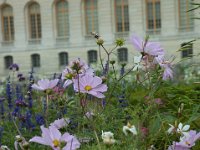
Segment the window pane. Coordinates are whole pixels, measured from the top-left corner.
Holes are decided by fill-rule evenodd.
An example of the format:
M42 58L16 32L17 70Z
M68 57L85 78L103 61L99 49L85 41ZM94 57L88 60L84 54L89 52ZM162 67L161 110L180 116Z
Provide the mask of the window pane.
M88 62L91 63L97 63L97 51L93 50L89 51L88 52Z
M13 63L13 57L11 56L8 56L4 57L4 59L5 69L9 69L9 68Z
M189 43L191 44L186 43L182 43L184 44L181 44L181 46L183 50L181 51L182 53L182 58L188 57L192 57L193 53L193 44Z
M128 5L128 1L126 0L115 0L115 6L116 22L116 32L122 32L129 31L129 16Z
M128 52L126 48L120 48L122 49L118 49L118 62L127 62L128 60Z
M36 3L34 3L30 5L29 8L29 12L30 28L30 34L32 39L40 39L41 37L41 19L40 10L40 6Z
M156 32L156 30L161 28L161 13L160 6L160 2L159 0L153 1L155 0L147 0L147 11L146 9L147 13L147 29L151 31L152 30L154 32Z
M183 28L192 29L194 25L194 19L192 19L194 16L194 11L186 12L189 10L193 8L193 7L190 3L192 2L189 0L179 0L179 16L180 14L179 18L180 16L179 20L179 24L180 28Z
M60 66L63 66L68 65L68 53L62 52L64 53L60 53L59 55L59 58Z
M13 41L14 39L14 27L13 14L12 7L8 6L6 6L2 8L2 20L3 36L3 40L6 41Z
M65 1L61 1L63 0L59 1L56 4L56 13L57 17L56 15L57 23L57 34L59 37L68 36L69 34L69 23L68 8L68 3Z
M32 67L40 67L40 55L36 54L33 54L31 57L32 63Z
M85 17L86 29L86 33L89 34L91 33L89 32L94 32L94 31L98 32L98 15L97 4L97 0L85 0Z

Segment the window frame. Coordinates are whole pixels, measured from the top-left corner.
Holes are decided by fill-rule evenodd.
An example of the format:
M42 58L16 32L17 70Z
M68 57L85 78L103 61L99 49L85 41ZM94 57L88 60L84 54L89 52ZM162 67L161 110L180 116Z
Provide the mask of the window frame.
M98 61L98 55L97 50L90 50L87 52L88 58L88 63L91 64L99 62ZM93 55L92 56L92 57L89 56ZM95 61L94 62L94 60L95 60Z
M9 42L7 43L13 42L15 37L13 36L15 36L14 21L13 9L12 6L11 6L7 4L6 4L2 6L1 11L2 28L2 41L5 42ZM5 35L6 34L5 31L5 23L4 25L5 21L4 18L5 16L8 20L7 23L8 23L7 27L8 29L8 39L5 38ZM10 15L5 15L4 17L4 10L6 7L10 8L11 10Z
M186 14L186 19L184 16L183 18L187 20L184 22L187 22L186 25L187 26L181 25L181 18L182 20L181 11L181 0L178 0L178 27L180 31L192 31L194 28L194 20L193 18L193 23L192 23L193 25L190 24L191 22L190 14L195 12L191 11L191 12L185 12ZM185 9L185 8L183 8L185 11L190 10L189 9L190 1L191 0L184 0L186 1L186 10ZM193 15L194 17L194 14Z
M99 26L98 22L99 24L98 15L98 0L83 0L84 15L85 29L85 34L86 36L90 36L91 32L98 32L99 30ZM91 12L92 16L92 31L89 31L88 26L88 19L89 17L87 15L87 9L86 2L89 1L93 4L93 5L91 5L90 9L92 13ZM95 5L94 1L96 1L96 5L97 6L95 7L94 3ZM96 9L96 14L94 13L95 9L96 8ZM96 24L97 26L94 25ZM96 16L96 20L95 18ZM95 29L96 28L98 29Z
M181 58L186 58L194 56L193 55L193 43L182 43L181 46L181 50L182 48L181 53Z
M55 11L55 20L56 24L55 22L56 30L56 38L59 39L68 38L69 36L70 31L69 27L70 29L69 24L70 26L69 21L69 2L66 0L56 0L54 5ZM61 3L64 2L68 3L67 4L66 12L63 13L66 13L67 17L65 21L67 21L67 25L66 23L65 26L64 30L66 33L64 36L60 35L59 34L59 28L58 30L59 26L58 15L59 13L58 8L58 4Z
M122 0L121 1L121 6L120 4L121 8L121 14L122 20L121 25L122 23L122 31L119 31L118 28L118 22L117 9L118 5L117 4L117 0L114 0L114 7L115 21L115 31L116 33L120 33L129 32L130 30L130 21L129 17L130 19L129 14L129 6L128 2L129 4L128 0L125 1L127 1L127 3L126 5L124 1L126 0ZM124 7L127 6L128 6L128 14L127 12L128 16L128 30L125 29L125 14L124 16L125 12Z
M32 3L28 4L28 13L27 11L28 15L28 20L29 36L29 40L32 41L40 41L42 37L42 24L41 20L42 22L41 16L41 12L39 3L38 3L34 1L35 2L30 2ZM31 14L31 7L32 5L36 5L34 4L38 5L39 9L39 12ZM32 29L32 25L31 16L32 14L34 17L34 19L35 31L36 29L35 33L35 37L33 37ZM38 22L38 15L39 17L39 24ZM39 28L38 26L39 25Z
M60 52L59 55L59 65L60 67L65 66L67 66L69 63L69 56L68 52ZM67 58L66 56L67 60L66 58L67 62L66 60L67 63L63 63L64 61L62 63L62 58L60 57L65 57L62 55L65 55L66 53Z
M146 14L146 29L148 33L153 34L159 34L161 30L162 26L162 19L161 4L161 0L145 0ZM152 7L153 23L153 29L149 29L149 18L148 13L149 15L148 11L149 13L148 3L152 3ZM160 5L159 11L160 9L159 13L160 17L160 24L159 26L161 27L157 27L156 16L156 3L159 2L159 7Z
M34 53L36 54L32 54L31 57L31 67L36 68L40 68L41 66L41 61L40 54ZM35 61L35 58L37 59L39 59ZM38 57L39 58L37 58L37 57ZM36 64L36 65L35 66L35 64Z
M11 56L9 55L4 57L4 68L7 70L8 70L11 65L13 64L13 56ZM7 63L8 62L8 59L11 59L9 60L9 63ZM12 62L10 63L10 62ZM10 61L11 60L11 61ZM8 65L9 64L9 65Z
M119 49L118 47L117 52L118 63L121 63L128 62L128 49L124 47L120 48ZM123 54L123 56L120 56L120 54ZM122 58L122 59L121 60L121 58Z

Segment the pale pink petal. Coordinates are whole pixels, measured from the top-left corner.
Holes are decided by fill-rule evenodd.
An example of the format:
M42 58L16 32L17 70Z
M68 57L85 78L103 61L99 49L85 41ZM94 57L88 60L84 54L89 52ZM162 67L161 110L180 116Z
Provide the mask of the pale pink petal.
M38 81L38 86L39 86L45 90L48 89L49 80L47 79L43 79Z
M130 40L133 45L136 49L137 50L140 52L142 52L144 42L143 41L141 38L135 35L131 36L131 39Z
M73 83L72 80L66 80L63 85L64 89L65 88L72 84Z
M35 84L34 83L31 87L34 89L38 90L43 91L44 89Z
M47 143L52 143L52 140L49 129L44 127L45 126L40 126L42 133L42 137L47 141L49 142Z
M61 138L61 134L59 130L54 126L50 126L49 129L53 137L53 141L55 139L60 140Z
M50 144L46 139L41 137L36 136L34 137L33 138L29 140L29 142L33 142L38 143L44 145L51 146L51 142Z
M56 79L52 80L49 82L48 89L51 89L55 87L58 83L59 79Z
M108 85L102 84L98 86L97 86L91 90L93 90L93 91L106 92L108 87L106 86Z
M99 77L96 76L93 78L93 82L91 84L92 87L95 87L102 83L102 79Z
M62 139L61 141L63 141L67 142L67 144L65 147L64 146L62 150L75 150L79 148L80 148L80 143L77 139L77 138L67 133L66 133L62 136L61 140Z

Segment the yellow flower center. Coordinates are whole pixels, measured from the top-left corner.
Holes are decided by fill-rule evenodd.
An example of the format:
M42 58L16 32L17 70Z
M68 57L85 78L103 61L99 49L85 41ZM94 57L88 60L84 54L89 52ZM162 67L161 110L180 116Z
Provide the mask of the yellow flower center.
M127 126L129 128L133 127L132 126L128 121Z
M190 146L190 144L187 140L185 143L189 146Z
M87 85L86 87L85 85L85 90L88 91L89 91L93 88L91 86Z
M54 142L53 143L54 147L58 147L60 144L60 142L56 139L52 141Z

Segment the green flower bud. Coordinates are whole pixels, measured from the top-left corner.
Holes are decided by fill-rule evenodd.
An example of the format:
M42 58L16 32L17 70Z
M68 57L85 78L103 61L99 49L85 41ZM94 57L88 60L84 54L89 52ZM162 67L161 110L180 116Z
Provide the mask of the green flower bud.
M110 64L114 65L112 64L115 64L115 60L112 60L111 59Z
M22 145L25 150L28 150L29 148L29 143L25 141Z
M97 39L96 42L98 45L103 45L104 41L101 37Z
M120 39L116 39L116 40L115 42L116 46L120 46L120 47L124 45L125 44L125 40L121 38Z

